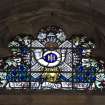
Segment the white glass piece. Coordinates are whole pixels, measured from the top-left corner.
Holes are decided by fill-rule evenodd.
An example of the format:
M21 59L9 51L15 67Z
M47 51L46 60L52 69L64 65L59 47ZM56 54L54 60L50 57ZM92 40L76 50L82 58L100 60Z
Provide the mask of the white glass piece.
M60 89L61 88L61 84L50 83L48 82L43 82L42 87L42 88L46 90L47 89Z
M40 59L38 60L39 64L40 64L44 66L48 66L48 61L47 63L44 59Z
M89 87L90 85L90 83L74 83L74 87L80 90L83 90Z
M41 48L45 48L43 47L45 46L38 41L36 40L32 42L32 47L36 47L37 49L37 47Z
M61 61L61 57L60 56L57 60L57 61Z
M7 83L6 88L6 89L11 90L13 88L10 87L10 83Z
M31 67L31 71L41 71L43 69L43 65L42 67L39 63L37 63Z
M31 60L31 64L32 66L36 64L37 62L35 58L35 57L32 56Z
M91 66L96 67L97 67L97 64L98 62L92 59L90 59L91 65Z
M27 47L30 47L31 45L31 41L32 40L28 39L28 37L25 37L24 40L26 46L27 44Z
M20 41L21 43L22 39L20 36L18 36L15 38L19 40L17 41Z
M61 57L65 57L65 54L64 53L60 54L63 56Z
M36 59L37 60L41 59L43 55L43 53L42 49L36 49L34 52Z
M65 41L66 40L66 36L65 36L63 31L61 32L60 32L56 34L57 38L61 41Z
M58 40L56 40L56 43L59 45L61 45L61 42Z
M97 88L102 89L103 89L103 86L102 86L100 81L96 81L95 83Z
M14 58L14 61L17 63L21 62L21 58Z
M51 37L55 37L54 33L51 32L46 36Z
M0 83L1 81L0 86L0 87L4 87L7 82L6 80L1 80Z
M29 87L29 82L9 82L9 86L12 88L18 89L22 88L20 89L24 88L24 89L28 87Z
M69 88L69 90L72 86L72 82L61 82L62 86L62 88Z
M64 62L65 58L65 56L62 57L62 62Z
M65 54L67 51L68 50L64 48L64 50L62 47L61 52L63 54Z
M89 59L87 58L85 59L84 57L82 60L82 65L88 67L91 65Z
M8 47L13 47L11 46L19 47L19 43L14 41L13 41L9 43Z
M68 71L72 72L72 67L71 67L64 62L64 64L63 62L60 66L59 64L59 68L62 70L60 71Z
M40 82L31 82L31 89L41 89L41 87L39 83Z
M58 47L60 48L71 48L72 47L72 43L69 41L67 40Z
M69 49L68 48L65 59L65 63L71 66L72 64L72 51L73 50Z
M6 78L7 73L3 72L0 72L0 76L1 80L5 80Z
M60 63L60 59L59 61L57 61L53 63L49 63L48 66L49 67L53 67L59 64Z
M0 73L0 77L1 81L0 79L1 84L0 82L0 87L4 87L7 81L6 82L6 77L7 73L1 72Z
M42 74L40 73L31 73L31 76L34 78L36 78Z
M70 81L72 77L72 73L61 73L66 79L70 79Z
M100 73L98 74L97 72L96 76L96 80L100 81L105 80L105 74L104 73Z
M46 33L39 32L38 37L39 40L42 40L46 38Z
M54 33L50 32L47 36L47 42L56 42L57 38L56 40L56 37Z
M93 83L89 89L90 90L94 90L95 88L95 83Z
M79 45L79 41L76 41L75 44L75 46L78 46Z

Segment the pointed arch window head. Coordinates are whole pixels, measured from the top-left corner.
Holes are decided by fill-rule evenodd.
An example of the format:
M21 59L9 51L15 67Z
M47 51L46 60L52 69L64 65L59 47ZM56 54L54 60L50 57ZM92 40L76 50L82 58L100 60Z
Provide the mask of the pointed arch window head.
M30 35L21 34L16 36L16 38L8 44L9 49L10 48L11 52L11 56L2 58L0 60L0 88L11 89L9 90L16 89L22 89L39 90L58 89L75 91L76 90L80 91L79 90L83 91L85 90L92 91L103 90L105 87L105 65L103 60L95 58L93 51L95 48L95 43L87 38L86 36L80 35L81 36L76 35L72 35L72 37L68 40L62 28L61 28L57 26L50 26L40 29L40 30L37 35L37 38L35 39Z

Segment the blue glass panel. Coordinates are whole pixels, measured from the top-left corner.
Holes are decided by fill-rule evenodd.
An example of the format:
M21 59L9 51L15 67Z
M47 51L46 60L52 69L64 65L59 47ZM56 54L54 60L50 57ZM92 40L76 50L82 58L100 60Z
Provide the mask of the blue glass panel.
M44 58L45 61L49 63L52 63L57 61L57 55L53 53L48 53L50 54L47 54Z

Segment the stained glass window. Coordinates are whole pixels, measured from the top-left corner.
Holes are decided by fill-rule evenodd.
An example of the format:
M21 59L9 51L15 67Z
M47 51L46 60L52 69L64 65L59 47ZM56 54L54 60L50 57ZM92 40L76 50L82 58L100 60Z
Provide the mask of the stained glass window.
M58 90L56 89L67 90L89 90L87 91L101 90L105 88L105 64L103 59L100 59L96 57L94 53L93 53L96 46L94 41L88 38L84 35L72 35L72 37L68 39L67 39L65 34L62 28L58 26L49 26L47 27L41 28L37 34L37 38L32 37L32 35L18 34L8 45L8 46L11 52L11 56L7 57L0 58L0 88L11 89L9 90L16 89L21 89L42 90L46 90L51 89Z

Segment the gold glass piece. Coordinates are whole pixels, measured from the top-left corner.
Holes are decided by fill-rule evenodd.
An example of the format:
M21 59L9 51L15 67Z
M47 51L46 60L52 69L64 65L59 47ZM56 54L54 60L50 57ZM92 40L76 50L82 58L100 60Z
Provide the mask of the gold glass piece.
M54 83L58 81L59 74L59 70L58 67L48 68L45 67L44 70L43 76L47 82L49 82Z

